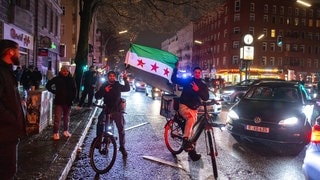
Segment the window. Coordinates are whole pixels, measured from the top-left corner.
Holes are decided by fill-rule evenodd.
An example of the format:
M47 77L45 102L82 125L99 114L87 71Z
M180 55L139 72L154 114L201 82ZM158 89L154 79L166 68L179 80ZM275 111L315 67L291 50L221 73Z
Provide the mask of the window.
M234 15L234 22L236 22L240 21L240 13L239 15L238 13Z
M274 37L272 38L276 37L276 30L275 29L271 29L270 36L270 37Z
M272 16L272 24L276 24L276 17L274 16Z
M284 6L281 6L280 9L280 15L284 15Z
M267 57L266 56L262 56L261 64L264 66L268 65L267 64Z
M264 42L262 44L262 49L265 53L267 50L267 44L268 43Z
M290 6L288 9L288 16L291 16L292 14L292 8Z
M314 61L314 67L317 68L319 67L319 61L320 60L316 59Z
M300 52L304 53L305 51L305 46L304 45L300 45L299 50Z
M301 19L301 26L306 26L306 19Z
M255 21L255 14L254 13L250 13L250 19L248 20L252 21Z
M277 9L276 5L273 5L272 8L272 13L275 14L276 14Z
M239 27L235 27L234 30L234 34L239 34L240 32L240 28Z
M239 41L234 41L233 44L233 48L236 49L240 47L240 45Z
M22 8L23 9L30 11L30 0L16 0L16 5Z
M307 67L310 68L311 68L311 59L307 59Z
M249 27L249 34L253 35L254 33L254 27Z
M264 28L263 31L264 36L267 37L268 37L268 32L267 28Z
M308 22L308 26L311 27L313 26L313 19L309 19Z
M239 57L237 56L233 56L232 59L232 64L235 65L239 64Z
M280 24L284 24L284 17L280 17L279 22Z
M250 3L250 12L254 12L255 10L255 3Z
M275 65L275 58L274 57L270 57L270 65L273 66Z
M294 18L294 25L297 26L299 25L299 18Z
M268 15L264 15L263 19L264 23L267 23L268 21Z
M235 12L240 12L240 0L236 0L235 3L235 4L234 8Z
M264 6L264 13L268 13L268 5L266 3Z
M299 16L299 9L297 8L295 8L295 16Z
M63 5L61 8L63 12L62 14L64 17L65 13L65 7Z
M226 50L227 52L227 43L224 43L223 48L224 53Z
M270 50L273 52L275 52L275 43L270 43Z
M311 9L309 9L309 17L312 18L313 16L313 10Z
M278 66L282 66L283 62L282 64L282 57L279 57L277 58L278 62Z

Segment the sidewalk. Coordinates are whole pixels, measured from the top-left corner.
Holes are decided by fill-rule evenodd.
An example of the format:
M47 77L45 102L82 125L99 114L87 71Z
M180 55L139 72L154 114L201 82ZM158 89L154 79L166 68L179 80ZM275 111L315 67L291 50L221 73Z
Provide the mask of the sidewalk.
M47 179L51 180L62 179L66 179L67 176L72 164L76 157L78 149L82 144L89 129L96 112L98 108L93 108L92 110L86 109L76 110L74 106L71 111L69 131L72 135L69 139L65 138L60 129L60 141L55 141L52 139L53 133L52 125L50 125L43 130L40 134L33 135L25 138L20 141L18 151L18 170L16 179L20 180L39 179Z

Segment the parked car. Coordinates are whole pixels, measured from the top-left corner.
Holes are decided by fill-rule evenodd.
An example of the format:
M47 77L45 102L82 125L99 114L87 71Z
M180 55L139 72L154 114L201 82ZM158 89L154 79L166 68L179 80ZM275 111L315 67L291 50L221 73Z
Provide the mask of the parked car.
M143 81L136 78L133 80L132 87L136 92L140 91L141 92L145 92L146 88L146 83Z
M314 123L312 118L314 103L303 85L299 82L277 81L271 81L267 82L261 82L251 86L244 96L235 104L230 109L227 115L226 127L233 137L238 141L247 140L251 142L258 142L268 144L266 145L281 144L294 145L299 153L310 140L311 128Z
M156 99L158 97L162 97L160 96L164 93L163 92L161 89L154 87L150 85L146 85L146 91L145 89L146 95L146 96L150 96L153 98L151 99Z
M311 141L307 148L305 155L304 162L302 168L306 179L310 180L314 180L319 179L320 175L320 130L320 122L318 121L317 120L317 124L313 126L312 130Z
M232 104L236 102L237 98L238 97L244 94L250 87L251 86L262 81L284 81L284 80L272 78L262 78L258 79L248 79L240 82L232 86L226 86L220 89L221 97L225 103L230 104Z

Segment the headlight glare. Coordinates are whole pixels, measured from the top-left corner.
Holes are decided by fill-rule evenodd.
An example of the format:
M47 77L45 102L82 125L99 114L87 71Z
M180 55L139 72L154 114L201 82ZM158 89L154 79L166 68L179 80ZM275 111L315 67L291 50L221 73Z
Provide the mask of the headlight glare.
M228 113L227 118L230 119L235 120L239 119L239 117L237 113L233 110L230 110Z
M280 121L279 124L280 125L294 125L298 123L298 118L296 117L291 117Z

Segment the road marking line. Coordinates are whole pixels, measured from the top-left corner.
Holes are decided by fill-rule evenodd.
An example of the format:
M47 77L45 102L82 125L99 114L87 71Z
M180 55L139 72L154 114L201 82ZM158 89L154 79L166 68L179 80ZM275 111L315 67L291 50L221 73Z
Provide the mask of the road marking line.
M146 123L142 123L131 127L125 129L126 131L131 129L139 127L150 123L148 122L144 122Z
M149 160L161 163L167 165L174 167L180 168L181 169L185 171L186 171L181 164L176 163L164 160L163 159L151 156L143 156L143 158Z

